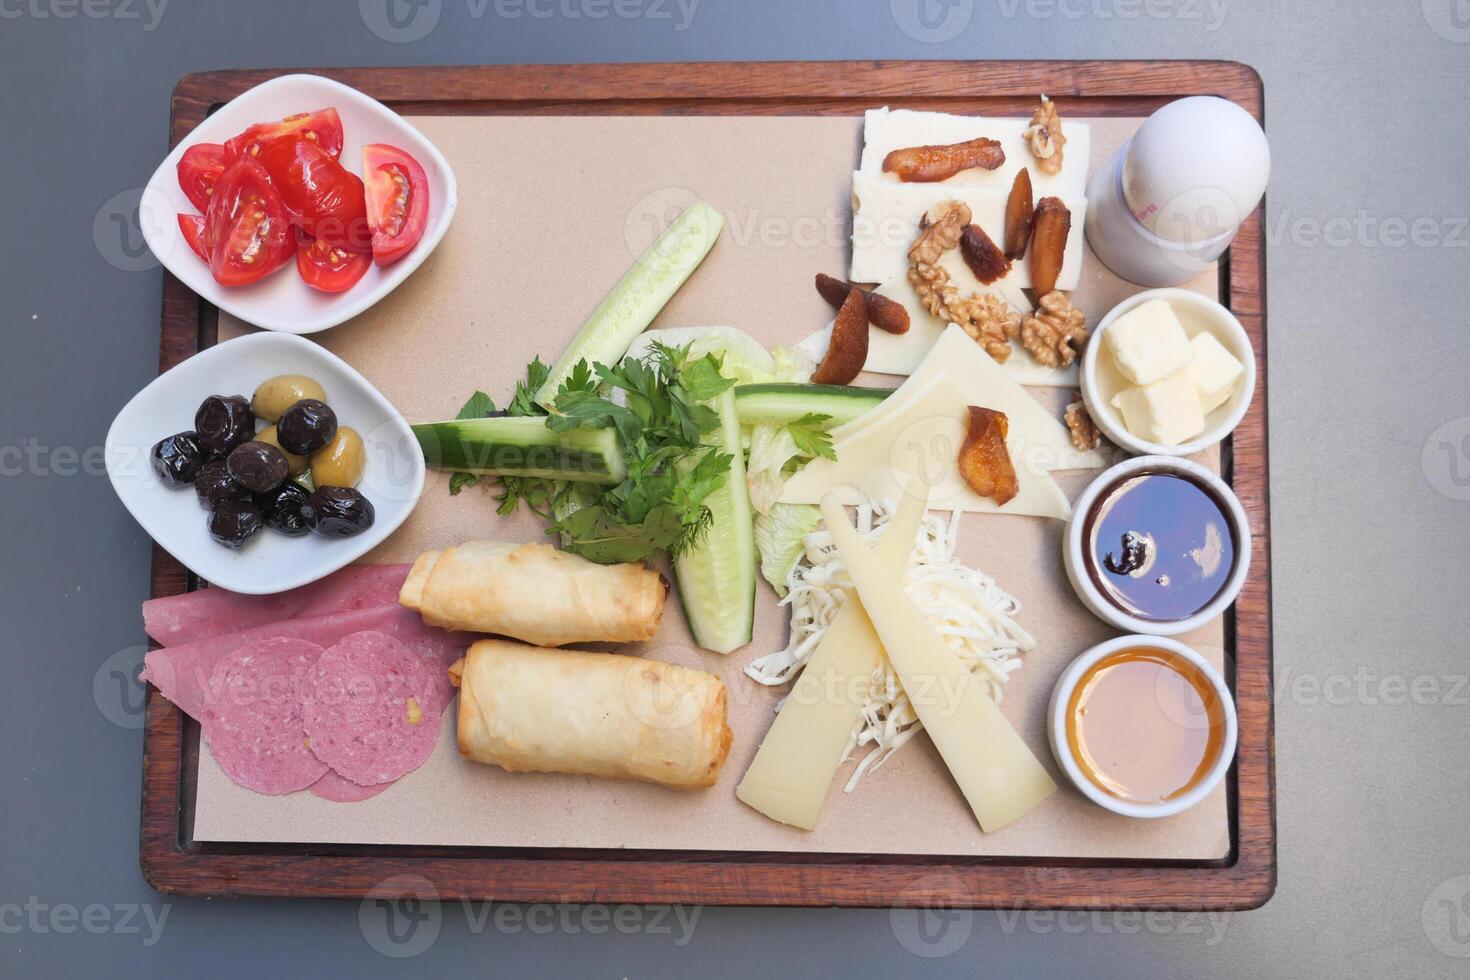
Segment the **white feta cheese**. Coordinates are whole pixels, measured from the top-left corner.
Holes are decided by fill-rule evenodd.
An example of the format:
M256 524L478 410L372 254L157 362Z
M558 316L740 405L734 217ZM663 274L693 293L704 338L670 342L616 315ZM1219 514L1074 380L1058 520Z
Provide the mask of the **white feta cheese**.
M1195 382L1186 366L1150 384L1130 387L1119 393L1111 402L1118 409L1129 432L1142 439L1165 445L1180 445L1200 435L1205 430L1205 420Z
M1176 372L1190 363L1195 355L1189 339L1172 307L1166 300L1156 299L1147 302L1126 313L1110 325L1105 332L1106 345L1121 373L1135 385L1148 385Z
M1194 359L1187 368L1198 390L1203 413L1208 414L1231 399L1244 372L1244 366L1212 333L1202 332L1193 337L1190 342L1194 352Z

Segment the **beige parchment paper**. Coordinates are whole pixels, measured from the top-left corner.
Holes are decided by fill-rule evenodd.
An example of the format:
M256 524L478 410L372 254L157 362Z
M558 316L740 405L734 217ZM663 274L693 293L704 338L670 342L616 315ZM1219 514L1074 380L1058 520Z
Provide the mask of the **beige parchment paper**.
M370 312L315 338L359 369L413 422L451 417L471 391L481 387L502 403L533 354L553 361L587 315L662 225L697 195L726 213L728 226L712 252L654 326L727 324L743 328L768 345L794 343L832 317L810 284L817 271L841 276L847 264L851 177L861 148L861 117L431 117L412 120L441 148L458 175L460 204L449 234L420 270ZM1115 634L1075 599L1061 565L1062 523L1026 517L965 515L960 534L961 558L991 574L1023 603L1020 620L1039 642L1005 690L1004 711L1062 788L1025 818L995 834L983 835L929 741L917 738L848 794L841 790L853 762L839 771L817 830L808 833L775 823L736 801L734 789L770 725L780 690L759 686L741 673L751 658L785 645L788 618L764 580L759 585L754 643L725 657L695 649L677 605L671 605L656 640L625 651L694 666L721 676L728 689L733 748L715 788L693 793L589 777L511 773L462 760L455 750L453 710L446 713L439 747L427 763L370 801L334 805L303 792L284 797L262 796L232 784L204 749L198 771L195 838L219 841L689 849L1179 859L1220 859L1230 847L1224 789L1189 812L1164 820L1134 820L1106 813L1073 790L1053 764L1044 729L1045 708L1057 675L1082 650ZM528 514L497 518L488 487L448 496L445 475L431 472L421 502L407 523L366 560L407 562L423 550L477 538L537 539L542 529ZM1074 298L1094 321L1137 287L1119 281L1092 256ZM1131 134L1139 119L1091 120L1093 166ZM1223 634L1219 622L1181 638L1221 666ZM1067 392L1034 388L1033 393L1060 414ZM1060 474L1074 500L1093 472ZM222 315L221 340L250 329ZM1216 277L1206 273L1192 287L1214 296Z

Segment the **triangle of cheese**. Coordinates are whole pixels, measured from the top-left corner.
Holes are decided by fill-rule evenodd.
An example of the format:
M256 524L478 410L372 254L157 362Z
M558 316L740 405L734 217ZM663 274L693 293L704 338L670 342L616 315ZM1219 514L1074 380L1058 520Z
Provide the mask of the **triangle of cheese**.
M834 491L846 505L873 499L896 499L906 489L901 480L917 477L929 488L930 507L980 513L1003 513L1066 519L1072 513L1068 500L1049 475L1052 470L1101 467L1104 460L1095 452L1079 452L1071 444L1066 428L1037 402L957 326L950 325L913 375L885 402L855 420L831 431L837 460L815 459L791 477L784 486L780 502L816 504L827 491ZM1007 442L1020 486L1018 495L1001 507L973 492L958 473L957 456L966 432L970 404L1005 412L1009 425Z

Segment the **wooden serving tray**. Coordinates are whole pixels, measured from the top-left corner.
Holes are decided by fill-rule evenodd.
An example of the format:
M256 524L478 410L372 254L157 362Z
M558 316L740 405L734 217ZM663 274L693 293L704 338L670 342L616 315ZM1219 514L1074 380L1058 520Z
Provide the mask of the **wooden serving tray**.
M1229 778L1230 853L1219 861L1012 858L781 852L222 843L195 841L192 834L198 727L150 687L146 715L140 858L146 880L166 893L219 896L362 897L392 875L413 875L431 881L441 899L785 905L1240 909L1259 906L1274 892L1276 872L1274 810L1264 257L1261 210L1248 217L1222 265L1219 294L1251 335L1258 361L1257 395L1244 420L1223 449L1222 468L1249 515L1254 557L1246 586L1226 619L1227 674L1235 692L1239 721L1239 752ZM1263 120L1263 84L1250 67L1228 62L865 62L332 69L318 72L361 90L407 115L851 115L879 105L987 115L1027 115L1040 92L1062 97L1077 117L1137 117L1181 96L1207 94L1229 98ZM217 340L217 311L165 272L160 367L164 371ZM173 92L171 144L177 144L213 109L284 70L247 70L186 75ZM183 566L155 547L151 595L170 596L198 586Z

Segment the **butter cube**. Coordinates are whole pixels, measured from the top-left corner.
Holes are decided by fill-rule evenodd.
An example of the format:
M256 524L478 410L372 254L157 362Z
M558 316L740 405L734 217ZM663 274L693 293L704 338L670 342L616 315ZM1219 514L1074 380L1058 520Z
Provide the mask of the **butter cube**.
M1199 393L1202 410L1206 415L1224 404L1232 397L1244 372L1244 366L1210 332L1203 332L1192 337L1191 344L1195 356L1188 368Z
M1166 300L1155 298L1126 313L1108 327L1105 333L1106 343L1120 372L1131 382L1138 385L1148 385L1176 372L1190 363L1195 355L1189 339L1172 307Z
M1116 395L1112 401L1113 406L1118 409L1129 432L1142 439L1165 445L1180 445L1200 435L1205 430L1205 421L1196 384L1188 368L1184 367L1151 384L1130 387Z

